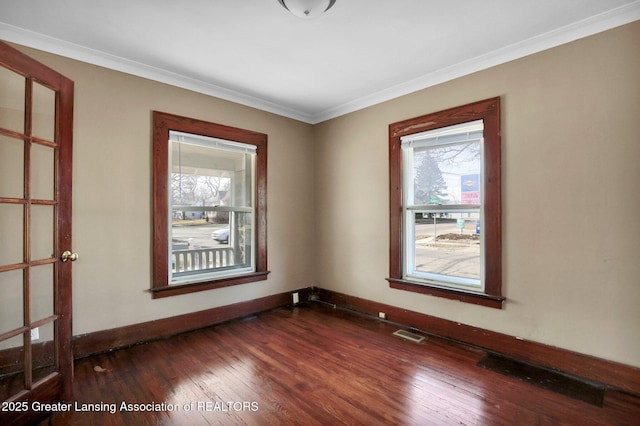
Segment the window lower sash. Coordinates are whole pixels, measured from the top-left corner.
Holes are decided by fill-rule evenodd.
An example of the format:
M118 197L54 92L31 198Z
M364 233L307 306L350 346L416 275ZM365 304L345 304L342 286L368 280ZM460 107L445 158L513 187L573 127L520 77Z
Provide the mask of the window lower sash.
M198 271L190 271L175 273L172 274L172 278L169 285L178 285L204 281L237 276L253 272L255 268L251 267L228 267L224 268L206 269Z
M404 278L411 281L428 285L433 285L437 286L458 288L471 291L483 291L481 279L467 278L441 274L429 273L421 273L417 270L412 273L407 274Z

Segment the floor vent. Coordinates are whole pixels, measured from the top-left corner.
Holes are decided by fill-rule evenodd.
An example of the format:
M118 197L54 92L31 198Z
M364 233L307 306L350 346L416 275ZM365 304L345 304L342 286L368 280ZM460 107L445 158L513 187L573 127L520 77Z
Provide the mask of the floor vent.
M546 368L529 364L495 354L488 354L478 362L478 366L554 392L601 407L603 406L605 387L601 384L587 381L583 379Z
M415 343L421 343L424 339L425 341L425 337L416 334L405 330L400 329L394 332L393 335L397 336Z

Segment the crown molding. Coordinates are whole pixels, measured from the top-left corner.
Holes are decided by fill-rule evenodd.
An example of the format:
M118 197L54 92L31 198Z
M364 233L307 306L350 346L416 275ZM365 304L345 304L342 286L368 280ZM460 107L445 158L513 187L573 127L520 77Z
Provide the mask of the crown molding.
M87 63L118 71L211 96L304 122L310 123L313 119L312 115L256 97L166 70L96 50L4 23L0 22L0 39L28 47Z
M92 49L4 23L0 23L0 39L95 65L141 77L204 94L311 124L315 124L353 112L482 70L589 36L609 29L640 20L640 0L546 33L424 75L403 83L316 113L306 113L290 107L169 71Z
M323 111L313 116L313 124L328 120L390 100L486 69L549 49L623 25L640 20L640 0L629 4L537 36L531 38L427 74L414 79Z

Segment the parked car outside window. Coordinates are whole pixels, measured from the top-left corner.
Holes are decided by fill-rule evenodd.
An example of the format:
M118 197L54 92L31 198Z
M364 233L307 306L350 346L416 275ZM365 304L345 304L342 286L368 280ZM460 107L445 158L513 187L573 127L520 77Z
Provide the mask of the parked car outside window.
M220 243L227 244L229 240L229 233L230 229L227 225L227 227L220 229L217 230L213 232L211 238L215 240Z

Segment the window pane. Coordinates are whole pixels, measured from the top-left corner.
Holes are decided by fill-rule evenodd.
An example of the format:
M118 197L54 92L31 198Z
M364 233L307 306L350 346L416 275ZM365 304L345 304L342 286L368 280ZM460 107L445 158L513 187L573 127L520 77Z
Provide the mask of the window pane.
M437 205L480 204L481 141L474 141L451 145L415 148L413 161L414 167L413 175L414 189L413 194L414 198L413 205Z
M476 287L481 285L481 247L480 220L478 212L439 212L410 213L416 217L413 224L413 268L409 271L409 275L419 278L437 281L443 281L463 286L472 286ZM461 279L451 279L452 276Z
M253 235L251 230L254 219L253 214L253 147L245 148L240 144L199 136L171 132L171 179L170 184L171 220L171 254L170 258L171 284L181 284L205 279L211 277L232 275L253 270Z
M253 236L251 230L252 214L231 212L229 220L229 225L213 223L208 225L172 225L172 239L173 243L171 260L172 284L180 284L192 281L199 281L207 277L203 275L220 276L234 275L240 272L245 272L253 270L253 257L252 246Z
M412 278L443 285L480 288L482 281L481 259L482 245L480 230L482 154L483 121L476 121L442 128L410 136L403 141L407 166L406 224L408 233L406 275Z
M221 141L212 138L198 137L198 144L179 136L175 137L171 131L171 203L175 206L222 206L251 207L253 202L251 195L252 184L251 180L252 170L252 161L255 154L239 151L229 148L216 147ZM192 219L198 215L186 215ZM205 145L209 140L212 146Z

